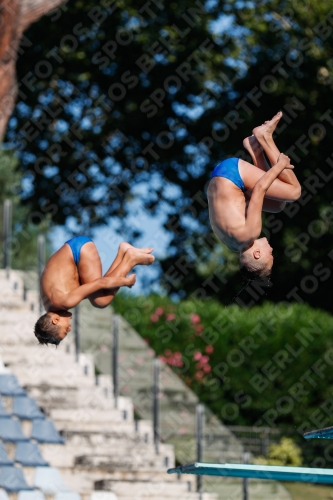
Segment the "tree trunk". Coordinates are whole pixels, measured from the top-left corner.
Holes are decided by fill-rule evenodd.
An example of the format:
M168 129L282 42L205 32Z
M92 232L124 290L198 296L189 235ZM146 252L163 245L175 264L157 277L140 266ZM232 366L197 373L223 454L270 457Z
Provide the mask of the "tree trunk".
M66 0L0 0L0 142L2 141L5 134L6 127L14 107L17 94L16 67L17 51L23 31L32 23L36 21L43 15L57 7Z

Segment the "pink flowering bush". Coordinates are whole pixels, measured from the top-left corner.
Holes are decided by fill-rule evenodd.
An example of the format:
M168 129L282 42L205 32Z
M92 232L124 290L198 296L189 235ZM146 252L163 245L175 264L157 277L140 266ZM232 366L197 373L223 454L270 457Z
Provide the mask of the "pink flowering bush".
M333 383L333 349L333 318L322 311L316 311L303 304L285 305L267 305L245 309L237 306L223 307L212 300L190 300L175 302L168 298L155 295L143 298L118 293L112 304L117 312L123 315L146 341L154 352L191 387L202 401L208 405L212 411L230 425L250 425L262 421L266 426L263 416L274 408L274 425L288 425L294 429L303 426L305 415L307 420L326 402ZM303 399L298 402L290 391L291 387L316 365L322 359L325 367L322 377L313 371L315 387L308 383L304 387ZM278 401L289 403L281 412L277 406ZM281 362L282 356L288 356L285 363ZM276 353L283 353L277 358ZM234 407L236 411L228 411ZM274 374L274 378L267 374Z
M192 322L192 323L196 324L200 322L200 316L197 314L191 314L190 318Z
M158 357L162 360L162 361L170 366L179 367L183 367L184 363L182 359L182 354L179 352L173 352L169 349L167 349L164 354L164 355Z
M180 375L187 384L195 389L196 385L204 386L209 381L207 377L212 372L210 356L214 350L212 345L203 340L205 325L202 312L198 313L192 307L188 309L182 309L179 304L171 302L168 298L164 299L156 296L151 296L148 301L136 305L136 310L142 311L142 315L131 315L129 310L123 312L124 316L128 315L129 319L137 330L143 332L147 343L155 350L161 361L169 366ZM189 344L195 346L192 355L188 355L186 349ZM118 296L114 304L122 306L123 302L118 300ZM133 324L133 317L138 319L138 324Z

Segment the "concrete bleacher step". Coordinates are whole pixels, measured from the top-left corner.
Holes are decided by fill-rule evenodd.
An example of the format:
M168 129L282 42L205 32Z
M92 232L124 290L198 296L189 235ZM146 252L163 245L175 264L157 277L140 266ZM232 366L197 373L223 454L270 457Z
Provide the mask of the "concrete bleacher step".
M130 482L126 481L103 480L98 483L94 487L114 492L118 496L131 496L136 498L142 496L146 497L152 495L158 495L171 497L177 494L182 495L186 493L191 493L191 483L189 482L177 483L157 481L134 481Z
M133 423L124 421L116 422L111 421L106 423L101 424L97 422L90 423L88 422L84 422L78 426L78 423L71 421L66 422L62 421L55 421L56 427L61 434L62 435L66 435L67 432L74 432L79 428L81 433L92 432L103 434L110 434L114 436L122 436L130 434L134 434Z
M3 500L91 500L90 496L81 499L79 495L73 492L66 492L43 495L45 494L41 491L36 489L29 491L21 491L16 493L12 492L10 493L6 493L5 490L0 490L0 499ZM103 500L117 500L116 497L111 497L108 499ZM99 500L97 496L95 500Z
M96 432L105 433L113 431L115 435L118 435L119 433L130 432L132 428L132 423L123 421L115 422L109 422L101 423L97 422L81 421L77 422L73 421L59 421L55 420L56 426L59 432L63 433L65 431L72 431L80 427L81 432Z
M32 342L30 343L36 345L35 339L31 335L33 326L37 320L36 314L31 311L26 312L19 309L20 310L7 310L1 311L1 329L6 339L6 335L10 336L10 334L16 333L17 335L22 334L28 335L30 333L29 337ZM15 342L15 337L12 341Z
M153 376L153 364L154 354L146 343L123 318L119 316L119 386L121 393L132 398L136 403L136 410L141 418L150 418L152 410L151 391ZM184 461L184 449L188 448L187 444L188 436L193 436L195 427L195 407L198 402L198 398L170 368L161 364L161 387L163 387L163 397L160 401L160 430L162 437L175 444L179 460ZM98 336L92 334L93 330L91 326L97 314L88 304L83 304L82 312L87 319L82 328L82 347L88 351L93 349L99 369L104 373L111 373L110 360L110 353L103 347L112 345L112 337L110 329L106 329ZM212 448L212 458L209 454L209 459L216 458L217 453L221 461L242 460L243 446L218 419L210 414L206 422L207 432L216 435ZM109 324L112 323L112 309L109 313ZM224 446L225 440L229 436L229 446ZM109 331L109 339L105 340ZM195 454L195 445L192 450ZM210 413L206 408L206 414ZM193 460L193 454L189 460Z
M100 454L95 454L92 452L87 451L85 455L79 456L75 458L73 466L84 471L91 471L91 469L96 469L100 471L113 473L116 469L121 470L125 469L129 470L141 471L139 469L146 470L148 466L152 473L155 470L159 470L169 464L163 459L156 459L151 450L145 454L138 451L131 450L123 454L121 453L110 456L110 452L104 455Z
M89 423L93 425L97 424L102 426L111 422L116 423L125 421L134 423L133 416L134 415L129 412L124 413L122 410L114 409L81 408L83 409L52 409L50 412L50 417L61 426L61 423L68 424L72 423L83 424Z
M13 364L42 365L48 364L59 367L60 358L59 354L60 348L55 349L51 346L45 347L38 345L36 340L34 337L34 344L25 346L25 349L18 351L16 346L8 344L0 347L0 354L4 362ZM73 355L65 352L61 352L61 366L72 366L77 367L87 375L95 375L95 368L94 361L92 357L84 354L80 354L78 363L73 363ZM29 330L29 334L33 336L33 332Z
M198 500L198 493L194 490L192 482L188 481L182 483L176 482L154 481L155 480L145 481L117 481L105 479L94 484L96 489L96 490L107 491L112 491L120 499L130 498L138 500L142 498L145 499L168 499L176 497L180 500ZM210 500L217 499L217 495L210 493L204 493L201 497L205 500Z
M167 473L152 469L146 470L128 470L126 467L121 470L109 470L85 467L77 467L72 468L60 469L64 481L73 491L77 491L83 496L92 489L98 491L109 491L114 492L113 483L128 485L128 496L132 495L132 488L131 484L147 484L151 482L160 482L166 485L175 485L174 488L183 491L183 483L191 483L192 491L195 491L195 478L190 477L187 481L170 480ZM177 499L183 497L177 493L172 496ZM190 500L198 498L192 496ZM137 498L135 492L133 498ZM118 492L116 497L120 498Z
M142 500L140 499L149 500L170 500L170 498L175 498L175 495L156 495L148 493L147 495L142 494L134 496L135 500ZM198 493L184 493L186 494L177 495L177 500L198 500ZM203 493L201 497L204 500L218 500L217 494L211 493ZM133 500L133 496L125 496L117 494L117 498L124 500Z
M59 359L57 364L51 362L39 360L24 360L22 359L17 361L13 360L5 364L14 368L15 372L21 370L31 371L37 379L40 372L47 371L51 375L57 371L58 377L64 378L66 376L76 376L85 380L89 380L95 386L95 376L93 367L86 365L82 366L75 364L69 359L65 358L61 364L61 370L59 370ZM83 378L82 375L86 375ZM77 380L76 383L79 385Z
M121 468L121 463L126 463L126 469L131 470L134 466L138 469L144 470L148 467L151 469L162 469L170 463L174 463L174 459L173 450L163 450L159 456L155 456L153 448L140 446L133 447L123 439L124 447L112 447L112 454L109 448L95 447L97 448L79 447L74 448L71 444L57 445L40 444L39 447L45 460L52 463L52 465L58 468L79 466L91 468L93 466L100 469L116 470Z
M22 277L13 274L13 279L2 289L8 291L1 298L1 282L5 279L0 271L0 309L3 313L0 323L3 333L0 354L8 368L18 375L19 382L37 402L46 416L54 421L56 428L66 440L65 444L38 444L42 457L53 466L57 466L67 487L81 494L82 500L137 500L141 498L145 500L198 500L198 495L195 491L196 477L190 476L179 478L167 474L166 469L175 465L173 446L161 444L159 456L155 454L151 420L134 421L133 402L130 398L122 396L118 398L118 408L114 409L113 388L109 375L99 376L97 386L94 370L94 360L103 358L103 373L110 373L110 341L111 323L110 310L96 311L79 307L82 314L80 321L83 341L85 328L96 335L104 349L91 343L89 348L93 357L80 356L79 363L75 363L75 351L72 334L57 348L38 346L32 330L38 315L38 293L28 293L24 303ZM153 354L139 336L120 331L120 379L126 395L125 381L133 382L135 391L128 396L134 396L137 409L145 406L143 388L151 405L151 387L150 370ZM193 409L197 400L191 392L181 386L178 379L163 380L166 396L171 395L174 401L182 402L186 399L187 408ZM35 479L33 468L22 467L28 483L33 488ZM25 435L30 437L32 422L25 420L20 422ZM8 396L6 404L7 409L13 408L13 400ZM214 500L216 495L204 494L202 500ZM160 404L171 414L174 410L166 405L163 399ZM148 411L140 415L147 419L152 415L147 404ZM231 446L237 448L237 439L229 443L229 456ZM54 500L52 492L45 500ZM5 443L8 449L12 443ZM108 495L100 498L97 494Z
M115 469L111 474L110 471L107 475L108 477L103 476L99 478L99 481L108 479L116 481L142 481L146 482L153 481L160 481L168 483L185 483L189 482L193 485L192 489L194 492L194 486L196 483L196 477L193 475L182 476L174 478L170 477L171 475L167 474L166 471L167 468L163 467L165 468L158 470L152 470L147 468L143 468L139 470L119 470ZM100 489L99 485L96 489Z
M43 386L56 387L60 385L65 388L72 387L76 388L79 383L87 387L93 388L94 386L93 380L75 373L75 370L66 370L60 374L56 369L51 369L46 371L39 367L36 367L33 371L29 371L26 367L10 366L11 370L15 373L19 381L24 388L35 385L38 379L38 386ZM56 376L58 380L54 380Z
M125 447L133 447L131 448L141 447L145 450L147 446L153 446L153 440L147 440L146 435L140 435L133 427L125 428L126 432L116 432L117 428L113 433L110 429L104 433L100 431L92 432L87 432L75 430L73 431L64 431L60 433L64 438L68 446L72 448L72 455L75 455L77 449L84 450L88 449L92 451L108 449L110 454L114 453L114 450L122 450L127 448ZM161 453L174 457L173 447L169 445L161 444Z

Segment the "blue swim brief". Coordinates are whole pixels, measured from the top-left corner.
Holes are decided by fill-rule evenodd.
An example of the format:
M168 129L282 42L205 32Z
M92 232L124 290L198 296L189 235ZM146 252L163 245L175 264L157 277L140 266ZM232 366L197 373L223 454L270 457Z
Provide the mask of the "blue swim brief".
M76 236L66 242L70 247L71 248L76 266L78 265L80 258L80 253L81 249L85 243L94 241L90 238L85 236Z
M238 166L239 158L228 158L217 165L214 169L212 173L211 178L219 176L226 178L234 183L240 189L245 192L245 188L244 183L240 175Z

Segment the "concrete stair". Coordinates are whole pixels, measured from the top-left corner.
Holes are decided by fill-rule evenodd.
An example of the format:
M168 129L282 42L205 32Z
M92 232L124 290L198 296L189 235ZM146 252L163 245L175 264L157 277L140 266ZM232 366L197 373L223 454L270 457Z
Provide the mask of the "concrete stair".
M120 383L121 395L115 408L112 381L110 377L112 337L111 333L112 309L96 310L84 301L80 306L81 345L85 353L75 362L73 339L69 336L58 348L38 346L32 332L38 309L38 295L34 290L24 294L23 281L35 283L37 278L33 273L28 276L22 272L12 272L9 282L4 273L0 271L0 324L2 339L0 347L0 357L8 368L17 375L21 384L36 401L44 413L53 420L65 441L64 445L40 444L40 449L45 460L60 470L64 482L74 491L79 492L83 500L172 500L198 500L195 477L168 475L166 469L175 465L175 453L172 445L161 443L158 456L155 452L151 420L152 361L154 354L140 336L122 319L120 325ZM169 368L163 366L161 377L164 397L161 401L162 435L167 441L176 445L177 459L183 462L192 462L195 455L194 428L194 410L198 399ZM206 445L205 461L240 461L243 446L215 416L207 412L206 432L212 439ZM228 500L241 498L241 480L226 478L204 478L205 492L201 500ZM292 500L284 487L278 483L250 481L250 500ZM29 485L33 480L33 470L23 469ZM23 431L29 436L31 422L24 422ZM10 412L12 404L11 398L6 398L6 407ZM142 418L134 421L134 410ZM102 374L95 377L95 365ZM17 495L13 494L10 499L17 500ZM51 494L46 500L54 500Z
M68 337L58 348L39 346L33 334L33 326L37 318L37 295L27 293L25 302L22 277L12 270L9 282L0 271L0 326L2 338L0 357L6 368L16 375L20 384L37 403L48 418L53 420L57 429L65 439L65 445L39 444L44 460L60 470L64 483L72 490L78 492L83 500L97 499L96 494L109 495L111 500L140 498L154 500L172 499L197 500L194 477L179 477L167 475L166 468L175 466L174 447L162 443L157 456L154 448L152 426L149 420L134 421L133 400L123 396L118 398L117 409L113 397L113 389L110 375L101 375L96 377L94 359L92 353L80 355L78 363L75 362L73 341ZM32 485L34 471L28 467L23 467L27 483ZM22 426L24 434L30 435L32 425L30 421L23 421ZM6 397L5 402L6 410L11 411L13 403L12 398ZM203 500L217 500L214 493L206 493ZM51 495L47 500L53 500Z
M194 437L195 431L195 408L199 401L197 396L185 384L168 366L161 363L160 433L164 441L171 443L175 446L177 460L181 463L188 463L194 460L196 445ZM155 354L146 343L121 316L119 322L119 382L120 394L131 397L136 412L141 418L148 419L152 417L152 399L153 361ZM80 333L82 349L87 353L91 353L94 357L96 365L101 372L107 374L111 373L111 361L113 312L110 307L101 311L91 307L86 300L80 306ZM242 443L206 408L205 413L205 433L212 439L207 439L204 446L205 452L204 460L212 462L241 462L243 451ZM99 324L99 330L94 329L95 324Z

